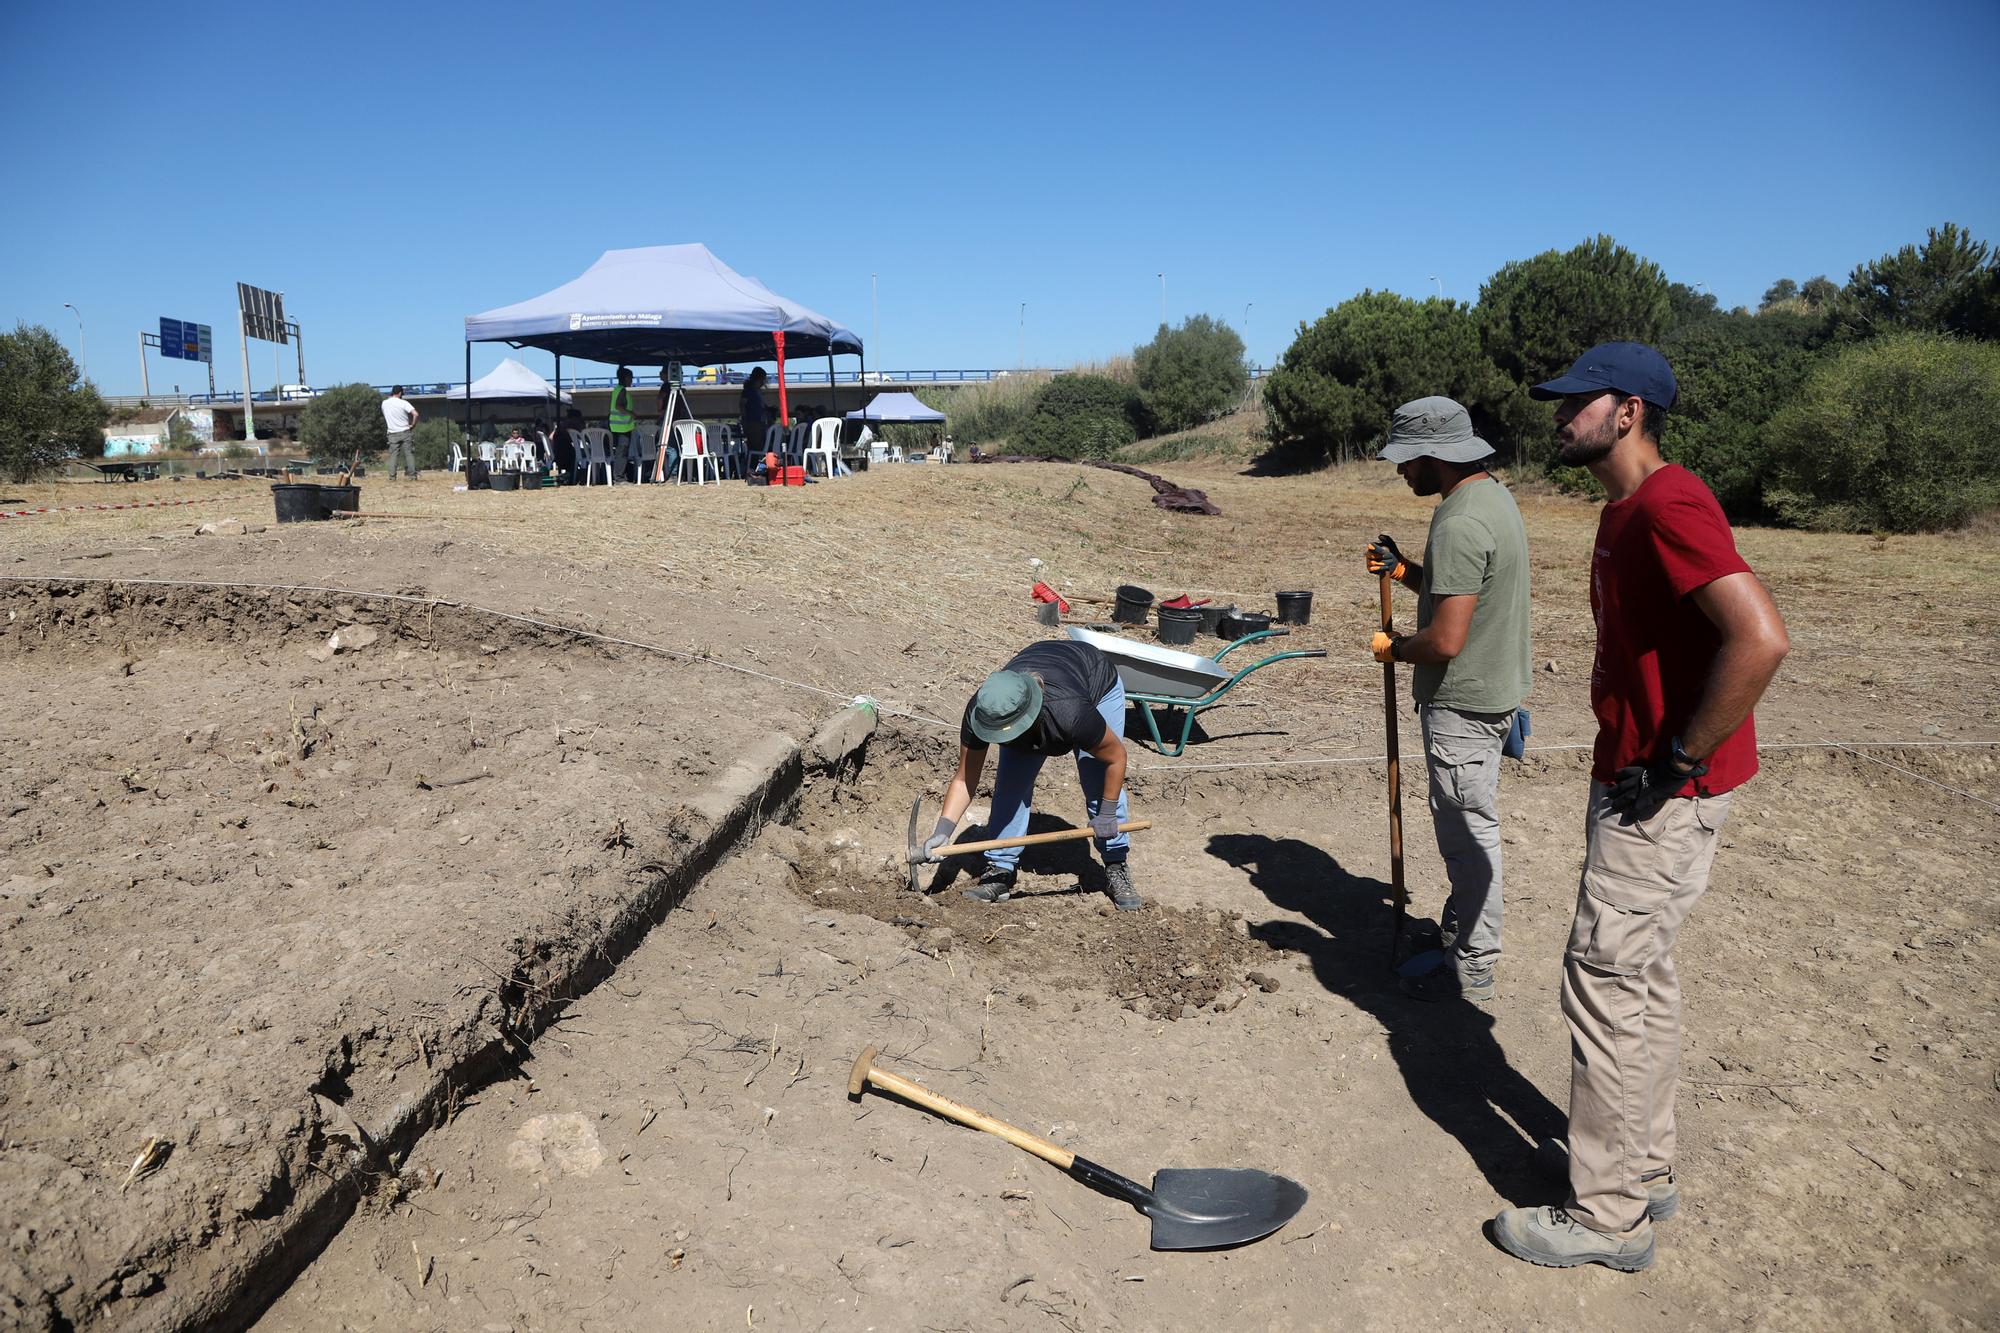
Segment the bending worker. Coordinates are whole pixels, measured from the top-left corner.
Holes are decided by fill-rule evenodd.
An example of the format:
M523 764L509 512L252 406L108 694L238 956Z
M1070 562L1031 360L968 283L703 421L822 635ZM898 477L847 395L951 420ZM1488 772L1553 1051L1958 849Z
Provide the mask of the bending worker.
M1137 910L1143 905L1131 882L1127 861L1130 837L1119 830L1129 811L1124 786L1127 757L1122 735L1126 705L1124 687L1107 655L1089 644L1052 639L1031 644L985 680L968 703L962 721L959 763L943 800L941 815L924 849L928 856L948 843L977 788L990 746L1001 748L993 790L989 837L1018 838L1027 832L1035 782L1048 756L1074 755L1095 845L1104 863L1110 895L1118 910ZM1012 896L1021 847L988 849L980 882L964 893L977 901L999 903Z
M1510 492L1486 468L1494 449L1474 434L1466 408L1450 398L1427 397L1397 407L1380 460L1392 462L1416 496L1438 496L1421 565L1409 563L1386 533L1366 549L1366 567L1377 576L1383 571L1420 593L1416 634L1405 637L1376 632L1373 647L1377 660L1413 663L1412 693L1419 705L1435 838L1451 887L1442 925L1448 959L1431 973L1399 981L1404 992L1420 999L1491 1001L1502 940L1502 851L1497 803L1502 745L1533 681L1529 634L1529 564L1524 524Z

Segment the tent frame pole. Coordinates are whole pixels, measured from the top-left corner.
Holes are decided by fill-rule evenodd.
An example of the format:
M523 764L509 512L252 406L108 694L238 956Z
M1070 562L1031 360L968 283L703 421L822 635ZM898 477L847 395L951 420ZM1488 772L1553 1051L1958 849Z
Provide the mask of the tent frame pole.
M472 399L470 391L472 378L471 367L470 340L465 341L465 433L468 459L472 456L470 447L472 443Z

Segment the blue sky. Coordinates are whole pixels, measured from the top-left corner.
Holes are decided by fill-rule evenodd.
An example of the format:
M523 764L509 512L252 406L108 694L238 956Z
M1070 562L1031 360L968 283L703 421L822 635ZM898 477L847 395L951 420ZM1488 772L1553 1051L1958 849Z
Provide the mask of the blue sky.
M458 378L464 316L551 289L613 247L701 240L738 269L871 337L870 273L880 286L870 368L1012 367L1020 356L1023 301L1027 363L1060 365L1127 352L1158 325L1163 271L1169 320L1206 312L1246 327L1253 357L1270 362L1304 321L1366 287L1470 300L1500 264L1605 232L1730 304L1753 303L1772 279L1846 272L1949 219L2000 242L1999 6L1992 1L1634 6L1587 19L1576 5L811 5L108 5L0 5L0 98L10 207L0 211L0 324L44 323L75 347L74 303L85 318L91 375L107 392L138 392L137 333L167 314L216 327L218 387L240 386L233 283L279 287L304 328L311 381ZM153 359L153 386L192 386L196 365ZM252 378L271 381L271 347L252 343ZM506 350L479 348L475 374Z

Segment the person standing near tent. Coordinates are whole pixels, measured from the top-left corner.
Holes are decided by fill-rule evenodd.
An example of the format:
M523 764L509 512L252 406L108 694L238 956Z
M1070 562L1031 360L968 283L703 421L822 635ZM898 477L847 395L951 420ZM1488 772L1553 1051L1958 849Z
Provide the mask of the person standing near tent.
M629 367L621 366L617 369L617 386L613 389L609 406L607 426L611 436L611 456L619 461L618 466L622 472L628 468L636 478L639 461L635 431L636 421L631 394L634 374Z
M399 450L407 468L409 478L415 480L418 475L413 453L412 430L420 414L404 397L404 385L394 385L390 394L381 405L387 431L389 456L388 477L393 481L397 474Z
M661 475L668 478L677 477L680 452L672 414L673 388L670 369L664 366L659 373L659 407L658 448L662 456Z
M1491 1222L1493 1239L1509 1254L1546 1267L1600 1263L1620 1271L1644 1270L1654 1259L1654 1225L1677 1211L1675 1096L1681 1047L1681 995L1673 955L1678 935L1706 887L1734 789L1754 775L1758 763L1752 711L1789 649L1788 631L1768 592L1738 552L1727 519L1706 485L1659 453L1660 428L1678 393L1667 359L1644 343L1614 342L1591 348L1562 377L1531 387L1531 397L1558 400L1558 464L1586 467L1607 492L1593 544L1589 600L1598 631L1589 691L1597 726L1585 827L1586 845L1571 932L1564 952L1561 997L1572 1059L1567 1149L1568 1200L1563 1206L1505 1209Z
M577 479L578 442L583 423L580 413L571 408L549 436L549 446L559 484L574 484Z
M1104 863L1109 894L1119 911L1139 910L1143 904L1132 883L1128 867L1129 835L1119 830L1129 814L1124 778L1128 756L1122 738L1126 707L1124 686L1109 658L1092 644L1051 639L1030 644L984 681L967 705L962 719L959 762L925 853L946 845L977 788L991 745L1001 749L992 795L989 824L992 838L1018 838L1028 831L1035 782L1047 757L1074 755L1094 843ZM980 902L999 903L1011 897L1022 848L1014 846L987 850L981 880L964 895Z
M1486 468L1494 449L1474 433L1467 409L1448 397L1426 397L1396 408L1388 441L1376 457L1392 463L1416 496L1438 496L1421 565L1407 561L1387 533L1366 548L1365 561L1370 575L1385 573L1420 593L1416 633L1406 636L1375 632L1376 660L1410 663L1424 742L1434 834L1451 888L1443 922L1449 956L1429 974L1399 979L1404 993L1426 1000L1492 1001L1501 944L1503 905L1502 854L1498 802L1502 745L1531 687L1529 558L1524 524L1512 495Z
M767 372L761 366L752 370L739 396L739 425L743 433L746 448L754 454L765 451L765 436L769 423L769 413L764 397L764 389L767 379Z

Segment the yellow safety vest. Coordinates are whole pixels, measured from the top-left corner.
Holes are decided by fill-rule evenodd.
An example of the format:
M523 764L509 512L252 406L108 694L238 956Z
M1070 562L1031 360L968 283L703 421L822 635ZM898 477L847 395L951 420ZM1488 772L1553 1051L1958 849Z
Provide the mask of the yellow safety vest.
M630 409L630 401L629 390L622 386L614 388L608 416L610 431L615 434L631 433L635 427L635 419Z

